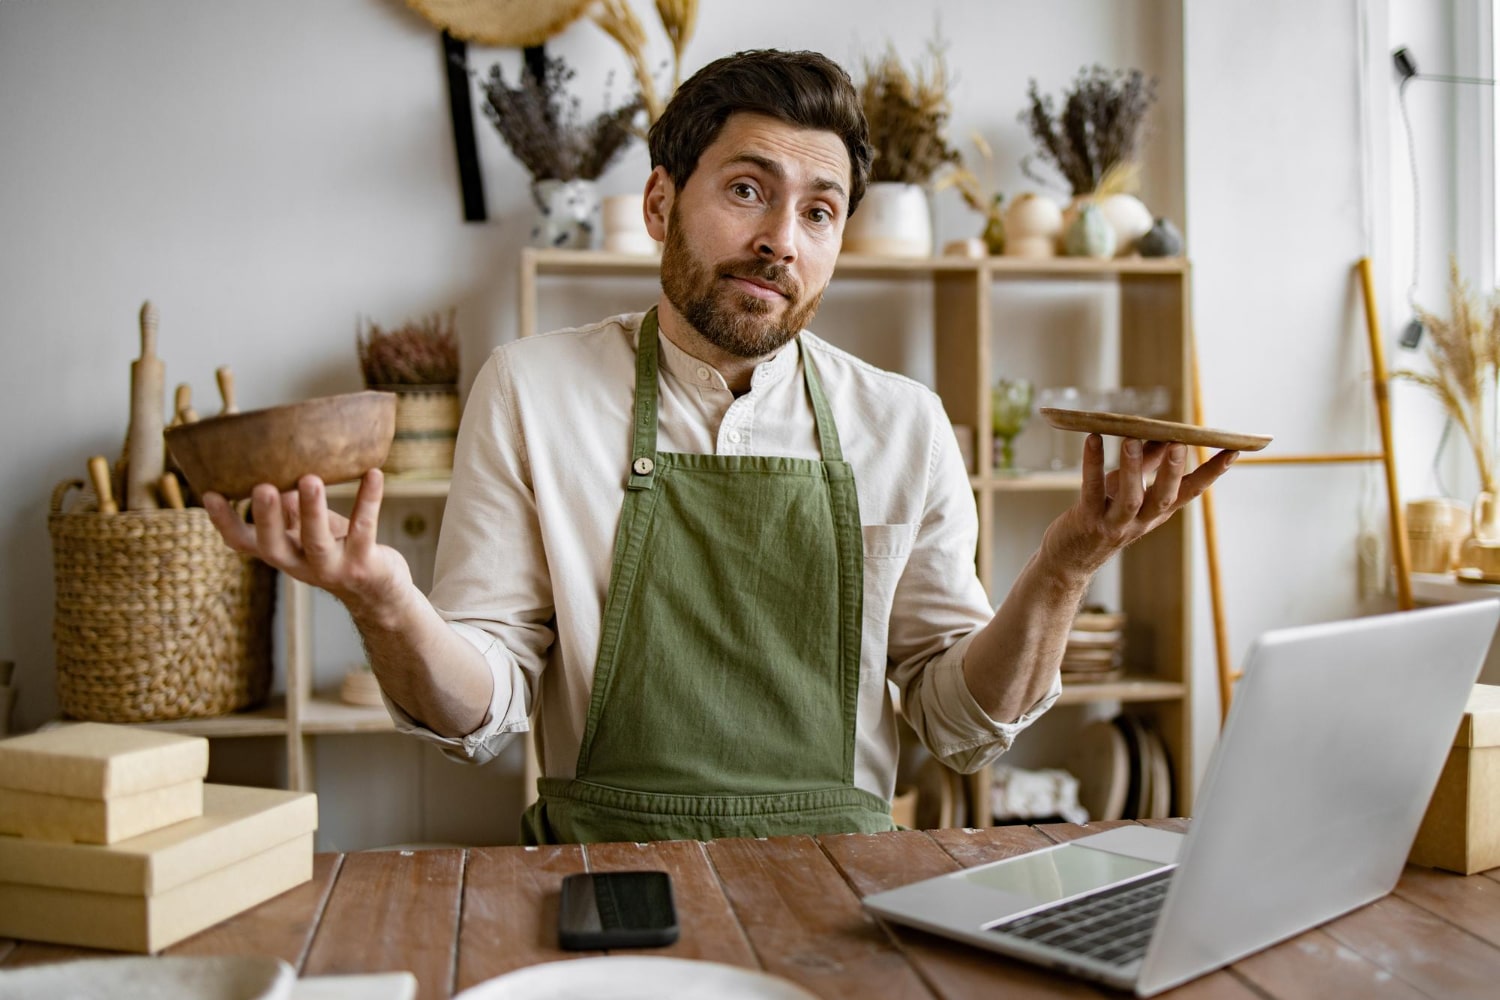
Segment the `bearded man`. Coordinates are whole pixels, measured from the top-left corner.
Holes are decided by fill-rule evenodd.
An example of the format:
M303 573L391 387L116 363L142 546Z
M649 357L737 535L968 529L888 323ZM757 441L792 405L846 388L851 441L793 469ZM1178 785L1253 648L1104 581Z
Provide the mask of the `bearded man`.
M1095 572L1116 553L1204 491L1235 457L1225 451L1186 475L1184 446L1123 442L1119 469L1105 474L1101 439L1087 439L1080 500L1055 520L997 611L974 573L977 514L965 467L939 398L920 384L854 359L806 330L834 270L845 224L866 190L871 154L859 98L846 72L818 53L757 50L714 61L682 85L648 136L653 166L643 201L648 231L663 244L660 297L652 309L498 347L474 380L460 432L430 597L418 591L400 554L374 541L383 484L378 470L365 475L349 521L328 512L323 483L309 476L284 496L266 484L253 493L254 526L241 523L216 495L204 500L229 544L339 597L360 631L396 726L463 760L487 761L534 720L542 777L520 833L526 843L663 840L890 830L898 751L896 706L929 751L959 772L983 767L1056 700L1068 628Z

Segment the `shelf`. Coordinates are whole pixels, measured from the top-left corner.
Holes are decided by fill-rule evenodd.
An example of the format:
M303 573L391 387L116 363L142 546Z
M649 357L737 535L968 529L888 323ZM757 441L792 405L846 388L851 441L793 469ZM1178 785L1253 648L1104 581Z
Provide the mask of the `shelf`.
M386 476L384 493L385 499L406 499L447 498L450 486L450 479L446 477L414 477ZM327 486L327 497L334 499L353 499L357 494L359 482L355 481Z
M349 704L341 700L336 691L324 691L314 695L303 705L301 727L303 733L328 734L382 732L394 732L394 726L385 708Z
M1143 679L1128 679L1102 683L1065 683L1057 705L1075 705L1106 701L1135 702L1158 702L1181 701L1186 697L1187 689L1183 683Z
M1411 573L1412 594L1415 601L1422 604L1449 604L1500 597L1500 585L1477 582L1462 582L1454 574Z
M285 736L287 732L286 708L284 698L277 696L258 709L214 717L138 723L143 727L187 735L219 738Z
M977 259L958 257L889 257L855 254L841 254L834 275L886 278L907 276L917 278L939 274L982 274L988 277L1069 278L1107 278L1123 275L1179 275L1189 270L1185 258L1151 258L1131 257L1102 260L1059 257L1035 259L1002 256ZM652 277L659 273L660 257L611 253L599 251L541 248L523 249L524 260L540 275L586 274L595 276Z

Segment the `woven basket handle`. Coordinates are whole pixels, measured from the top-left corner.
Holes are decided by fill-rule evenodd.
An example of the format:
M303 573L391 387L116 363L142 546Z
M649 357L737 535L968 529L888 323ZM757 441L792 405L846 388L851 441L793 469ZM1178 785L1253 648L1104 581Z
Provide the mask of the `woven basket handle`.
M56 485L52 491L50 505L50 514L56 515L61 513L64 500L68 491L75 488L82 489L85 485L82 480L75 479L71 480L65 480Z

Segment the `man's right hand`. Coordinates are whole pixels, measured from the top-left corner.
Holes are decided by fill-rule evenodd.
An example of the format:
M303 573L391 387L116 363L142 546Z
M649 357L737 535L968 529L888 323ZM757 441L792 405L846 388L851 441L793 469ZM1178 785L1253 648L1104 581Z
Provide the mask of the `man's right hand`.
M295 490L281 494L270 484L257 485L252 493L253 525L242 520L221 494L207 493L203 498L205 509L226 543L237 552L253 556L296 579L329 592L346 606L357 624L380 628L393 628L407 602L416 594L408 564L397 550L376 542L379 511L383 495L383 474L372 469L363 476L349 519L328 509L325 484L315 475L303 476Z

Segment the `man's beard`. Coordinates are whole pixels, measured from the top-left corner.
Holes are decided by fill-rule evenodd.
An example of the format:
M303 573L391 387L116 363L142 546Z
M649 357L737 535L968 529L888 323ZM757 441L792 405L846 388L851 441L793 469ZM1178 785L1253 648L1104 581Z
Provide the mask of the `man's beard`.
M700 262L689 249L673 204L661 264L662 288L669 302L702 337L716 347L736 357L757 358L773 354L800 332L820 304L822 291L802 302L802 287L783 264L771 263L755 257L715 264ZM770 315L776 303L747 294L724 281L730 276L757 280L773 286L786 295L787 305L779 323Z

